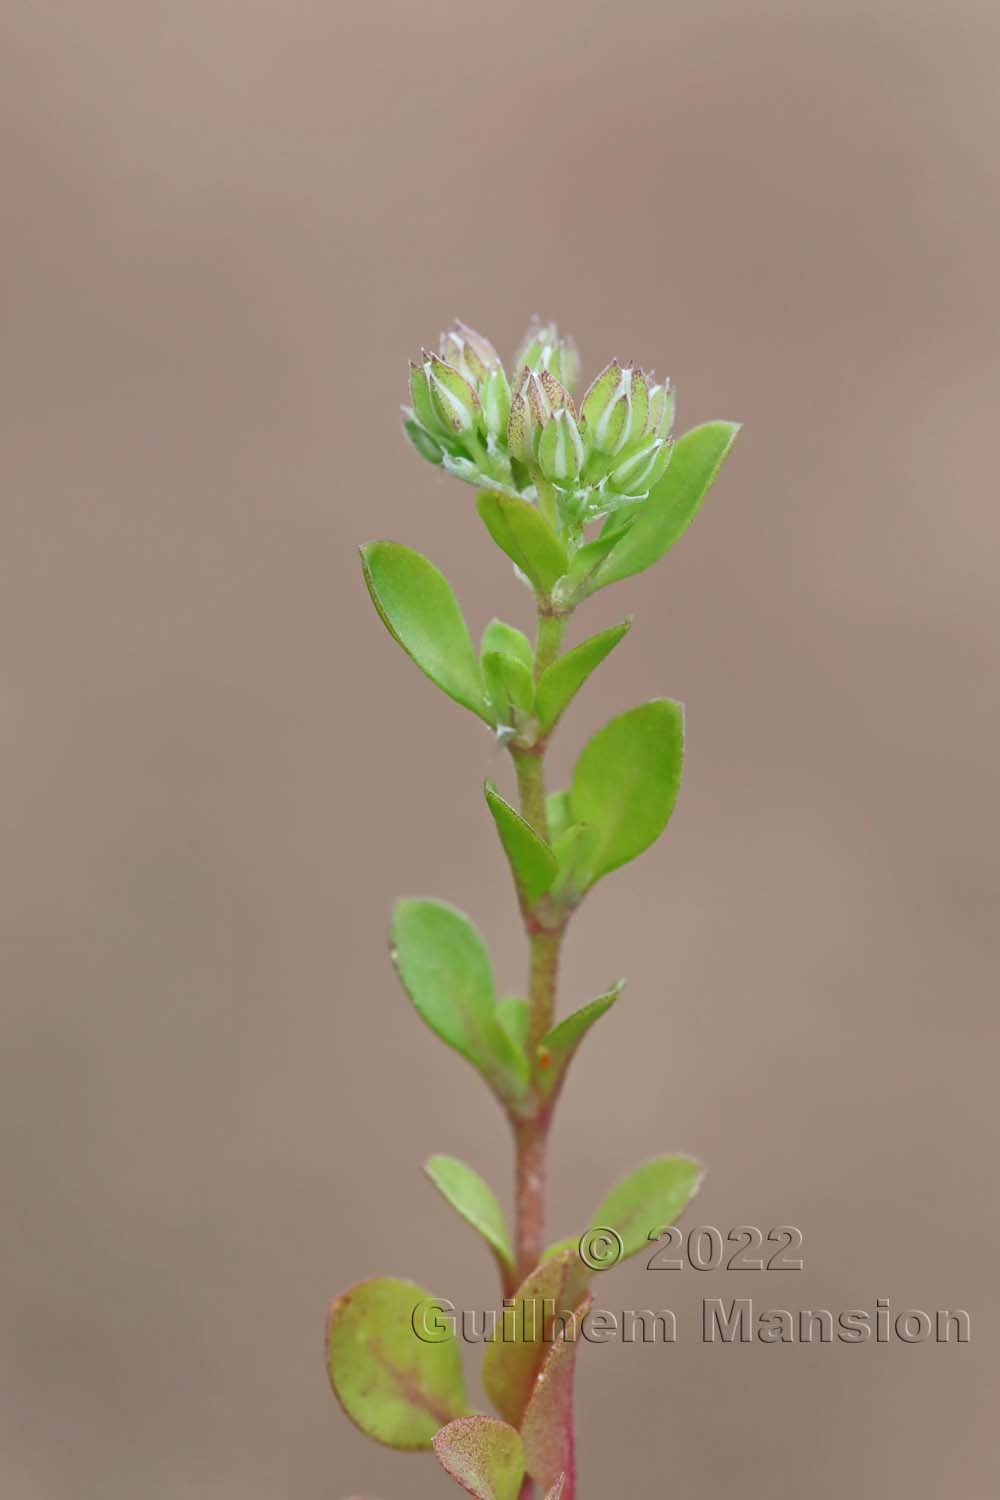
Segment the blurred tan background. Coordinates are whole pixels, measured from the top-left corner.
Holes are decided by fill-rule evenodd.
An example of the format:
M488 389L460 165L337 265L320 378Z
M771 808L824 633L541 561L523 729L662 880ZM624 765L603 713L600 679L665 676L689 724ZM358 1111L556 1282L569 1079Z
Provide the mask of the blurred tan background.
M627 973L627 997L580 1057L553 1139L553 1234L569 1232L621 1171L664 1148L696 1151L712 1172L689 1223L802 1227L804 1273L647 1272L639 1260L599 1284L605 1307L674 1307L677 1346L588 1349L579 1374L583 1495L984 1500L996 1494L997 888L997 313L1000 12L983 3L685 0L464 8L442 3L9 3L3 13L2 673L3 1181L0 1489L18 1500L323 1500L444 1496L434 1461L380 1451L351 1429L326 1390L320 1335L329 1294L375 1271L407 1274L474 1308L494 1295L489 1259L420 1177L431 1151L457 1151L510 1196L503 1124L473 1073L423 1031L394 983L383 941L391 899L403 891L455 898L486 928L504 987L519 986L524 962L507 876L481 803L480 778L507 772L476 722L435 693L386 638L361 587L355 545L382 534L427 550L453 581L477 631L495 610L526 623L528 598L479 528L469 491L416 460L396 431L408 358L457 312L511 351L532 311L555 316L578 336L589 371L616 353L675 379L682 427L718 415L748 424L706 511L667 565L594 601L590 628L636 611L636 630L563 727L557 765L609 714L664 691L687 701L690 766L669 838L594 895L568 947L564 1007ZM700 1298L740 1295L775 1306L968 1308L969 1346L706 1347L696 1336Z

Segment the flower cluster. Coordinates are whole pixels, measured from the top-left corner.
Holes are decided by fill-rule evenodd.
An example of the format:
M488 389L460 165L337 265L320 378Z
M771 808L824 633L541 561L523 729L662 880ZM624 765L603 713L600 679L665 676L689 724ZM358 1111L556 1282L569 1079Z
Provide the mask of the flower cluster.
M424 351L421 362L411 364L411 406L403 408L404 429L421 456L476 486L533 500L548 492L554 494L564 528L576 533L589 521L644 499L666 470L671 454L670 432L674 402L669 382L659 383L637 366L613 360L598 374L577 405L573 395L581 366L574 341L560 337L556 324L533 323L513 363L511 380L491 342L458 320L441 337L438 354Z

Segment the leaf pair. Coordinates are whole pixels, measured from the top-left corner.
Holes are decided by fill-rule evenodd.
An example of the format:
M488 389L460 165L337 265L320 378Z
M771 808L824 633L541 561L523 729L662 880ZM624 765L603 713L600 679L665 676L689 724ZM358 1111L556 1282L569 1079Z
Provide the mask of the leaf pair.
M492 967L485 944L468 917L450 904L433 900L409 899L398 902L394 912L391 934L393 960L402 983L420 1017L440 1039L473 1064L504 1103L516 1109L528 1092L530 1070L523 1050L506 1024L502 1004L498 1004Z
M643 852L663 831L676 803L683 763L683 712L680 705L669 700L655 700L621 714L604 726L586 745L574 768L570 788L549 798L550 844L487 781L484 791L523 907L533 907L547 892L573 906L597 880Z

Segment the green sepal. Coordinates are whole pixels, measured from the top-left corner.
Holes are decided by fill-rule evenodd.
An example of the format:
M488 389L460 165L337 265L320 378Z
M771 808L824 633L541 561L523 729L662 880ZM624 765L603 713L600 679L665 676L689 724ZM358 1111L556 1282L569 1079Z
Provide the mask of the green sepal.
M477 496L477 509L495 543L518 567L539 594L547 598L556 582L567 569L567 556L563 544L538 510L529 501L484 490Z
M483 1178L470 1167L457 1158L440 1154L430 1157L423 1167L426 1175L446 1200L467 1223L471 1225L485 1241L498 1261L505 1284L512 1275L514 1266L513 1254L502 1210L492 1190Z
M511 1426L495 1418L477 1414L456 1420L440 1430L433 1439L434 1452L445 1471L477 1500L517 1500L524 1475L524 1450L520 1434Z
M540 676L535 695L539 725L544 733L550 732L575 695L592 672L610 653L629 631L632 622L631 618L581 642L556 660Z
M662 833L674 808L680 784L683 754L683 714L680 704L664 699L643 704L612 719L588 741L575 765L571 782L569 804L573 822L588 824L595 836L586 882L587 886L639 855Z
M388 631L424 674L445 693L488 723L492 722L475 653L461 609L448 582L427 558L397 543L377 540L360 548L365 581L374 605Z
M591 1226L615 1229L622 1242L621 1260L635 1254L646 1246L651 1235L674 1222L697 1192L704 1177L704 1169L696 1159L682 1155L655 1158L634 1169L613 1187L592 1216Z
M486 1344L482 1368L482 1383L487 1396L503 1417L515 1427L519 1427L552 1340L554 1319L570 1315L586 1291L590 1273L575 1248L544 1262L533 1271L515 1294L511 1306L504 1308L498 1336Z
M528 1081L527 1061L498 1019L493 972L483 940L469 919L451 904L433 900L405 899L395 905L391 935L393 960L402 983L420 1017L439 1038L473 1064L503 1101L516 1105L524 1098Z
M521 1424L525 1467L530 1474L549 1494L573 1463L573 1381L577 1354L580 1344L579 1331L592 1305L592 1296L587 1292L574 1309L574 1324L559 1332L550 1348L539 1372Z
M593 1024L614 1005L624 985L624 981L620 981L613 989L561 1020L545 1035L539 1044L536 1059L536 1087L543 1098L548 1099L560 1088L570 1063L579 1045Z
M534 830L526 820L500 796L492 782L487 781L484 788L486 800L493 817L519 893L528 905L533 905L552 884L559 870L558 861L552 849Z
M636 511L632 523L586 582L585 592L591 594L608 585L645 570L659 560L675 543L693 519L727 456L740 429L739 424L717 421L704 424L683 435L674 445L669 467Z
M347 1416L367 1435L390 1447L407 1450L430 1449L436 1433L443 1424L468 1413L459 1349L453 1330L443 1329L444 1337L429 1343L417 1336L413 1322L415 1310L436 1300L414 1283L393 1278L377 1278L355 1285L333 1300L329 1311L326 1340L327 1368L332 1388Z

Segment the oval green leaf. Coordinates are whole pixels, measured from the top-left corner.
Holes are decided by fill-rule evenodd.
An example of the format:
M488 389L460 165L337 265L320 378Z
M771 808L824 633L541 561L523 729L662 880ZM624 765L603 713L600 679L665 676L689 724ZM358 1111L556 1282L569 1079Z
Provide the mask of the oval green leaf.
M484 629L480 649L481 656L491 652L498 652L516 659L532 673L534 666L534 652L530 640L522 631L497 618L493 618Z
M372 601L390 634L431 681L455 701L463 705L487 722L491 722L479 667L462 612L448 582L427 558L403 546L389 541L376 541L361 547L364 576Z
M659 560L674 544L693 519L731 449L739 430L739 424L717 420L694 428L677 440L666 472L637 510L628 528L586 581L586 592L591 594L611 583L643 571Z
M538 593L548 598L554 585L567 569L568 561L564 546L537 509L529 501L484 490L477 496L477 509L495 543L524 573Z
M558 861L550 846L542 840L526 820L500 796L493 784L487 780L485 784L485 796L513 874L518 891L528 904L534 904L552 884L558 872Z
M534 705L534 682L531 672L518 659L501 652L487 652L482 655L481 664L484 684L491 711L491 719L498 727L513 726L520 715L530 715Z
M656 700L625 712L607 723L586 745L575 766L571 782L570 799L573 821L588 824L595 840L590 857L588 885L632 859L651 845L664 829L674 807L680 783L683 752L683 718L681 706L669 700Z
M528 1075L527 1062L497 1018L493 973L483 939L466 916L450 904L433 900L405 899L396 904L391 933L393 961L405 989L421 1018L442 1040L474 1065L503 1099L513 1102L524 1096Z
M453 1330L440 1342L424 1342L414 1330L414 1315L436 1300L414 1283L393 1278L376 1278L350 1288L331 1303L327 1328L327 1368L332 1387L347 1416L367 1435L390 1447L409 1450L429 1449L439 1427L468 1412L458 1346Z
M566 708L592 672L610 653L630 629L631 619L591 637L569 650L543 672L537 686L536 696L538 721L543 732L550 733Z
M485 1415L475 1415L455 1420L437 1433L433 1441L434 1452L445 1471L478 1500L517 1500L524 1473L524 1450L519 1433L506 1423Z
M632 1255L646 1246L651 1234L673 1223L697 1191L704 1176L703 1168L697 1160L683 1155L656 1158L638 1167L619 1182L608 1194L592 1216L592 1225L616 1230L622 1241L622 1259Z
M508 1280L513 1270L513 1255L502 1210L492 1190L482 1177L459 1159L441 1154L430 1157L424 1168L426 1175L446 1200L466 1222L472 1226L486 1242L499 1262L504 1281Z

